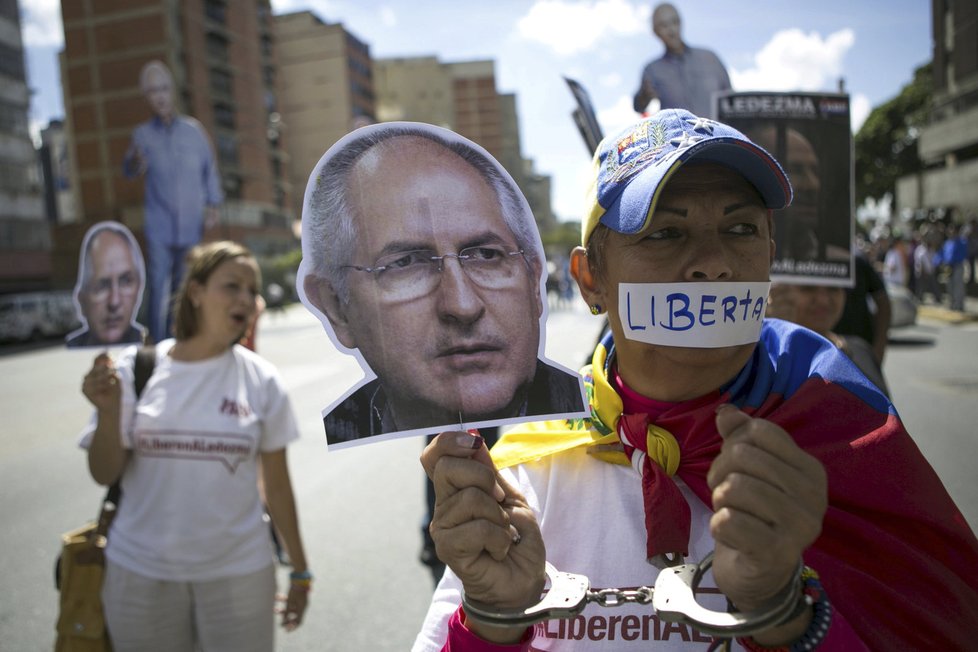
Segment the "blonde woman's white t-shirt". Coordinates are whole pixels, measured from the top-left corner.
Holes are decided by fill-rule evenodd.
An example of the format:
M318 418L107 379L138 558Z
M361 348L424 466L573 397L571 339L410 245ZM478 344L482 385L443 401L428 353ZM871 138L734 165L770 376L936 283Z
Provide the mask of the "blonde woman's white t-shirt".
M257 486L257 454L281 449L299 436L290 402L274 366L238 344L216 357L194 362L175 361L168 355L173 339L158 344L155 370L134 407L133 363L136 347L126 348L115 363L122 383L121 435L123 447L132 451L121 481L123 495L120 508L109 533L108 559L132 571L153 578L178 581L204 580L247 574L262 569L272 562L273 549ZM96 415L82 435L80 445L87 448L95 427Z

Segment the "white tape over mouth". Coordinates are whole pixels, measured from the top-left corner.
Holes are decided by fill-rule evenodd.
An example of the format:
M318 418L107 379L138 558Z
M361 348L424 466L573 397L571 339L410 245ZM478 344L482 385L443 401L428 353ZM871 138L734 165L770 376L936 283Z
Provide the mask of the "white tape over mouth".
M768 301L770 281L754 282L644 283L619 283L619 316L626 339L666 346L700 348L717 348L757 342Z

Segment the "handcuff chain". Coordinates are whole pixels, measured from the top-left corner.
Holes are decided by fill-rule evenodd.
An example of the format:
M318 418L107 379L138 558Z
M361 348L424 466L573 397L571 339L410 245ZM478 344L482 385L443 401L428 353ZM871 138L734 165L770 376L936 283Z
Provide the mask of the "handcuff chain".
M626 590L612 588L593 590L589 590L586 596L586 601L606 608L619 607L629 603L633 603L643 605L651 604L653 600L654 587L643 586L636 589Z
M636 589L603 589L591 590L586 576L558 571L549 561L544 565L550 588L536 605L520 610L499 609L491 605L469 600L463 592L462 601L467 617L490 625L506 627L524 627L547 620L573 618L582 613L589 602L605 607L618 607L629 603L650 604L660 621L685 623L708 635L727 637L748 635L786 621L801 607L801 561L792 580L771 604L749 613L711 611L697 603L695 594L702 578L712 565L713 557L712 551L698 564L684 564L662 569L656 579L654 587L643 586Z

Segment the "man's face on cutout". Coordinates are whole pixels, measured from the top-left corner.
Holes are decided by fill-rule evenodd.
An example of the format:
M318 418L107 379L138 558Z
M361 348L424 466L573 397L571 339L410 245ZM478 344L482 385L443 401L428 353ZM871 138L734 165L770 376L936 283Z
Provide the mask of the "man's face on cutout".
M456 155L425 139L400 136L370 150L354 165L346 194L355 210L356 244L350 256L351 265L362 269L347 268L348 302L339 301L340 321L330 318L343 345L358 349L382 383L399 431L433 425L518 416L524 388L534 377L539 343L539 321L542 311L539 283L541 271L528 264L503 216L496 193L476 170Z
M653 13L652 22L653 32L662 42L668 51L673 52L682 52L681 25L680 18L675 8L670 5L660 5Z
M153 113L162 120L168 120L173 114L173 106L172 83L170 76L157 69L153 69L147 73L142 90L145 97Z
M819 160L813 144L798 131L790 128L785 129L783 154L778 148L777 133L774 128L763 128L751 139L778 158L790 180L794 193L791 205L782 209L779 223L785 230L784 238L779 238L780 245L785 247L785 251L779 251L779 255L800 260L810 260L817 257L819 244L817 235L820 192Z
M94 236L88 255L92 273L86 285L79 294L79 301L89 329L99 343L115 343L123 339L132 321L138 295L140 282L139 273L128 242L122 235L109 231L104 231Z

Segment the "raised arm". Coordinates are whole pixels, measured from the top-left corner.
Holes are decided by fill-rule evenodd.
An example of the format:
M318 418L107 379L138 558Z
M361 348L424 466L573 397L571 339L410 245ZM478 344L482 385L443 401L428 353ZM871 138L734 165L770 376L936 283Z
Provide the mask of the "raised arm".
M130 453L122 446L120 428L121 396L121 382L108 353L101 353L95 359L91 369L84 378L82 387L83 393L97 410L97 424L88 451L88 462L90 473L95 481L102 485L111 485L120 478Z
M709 523L715 542L714 576L718 587L739 610L748 611L762 607L787 587L799 565L803 551L819 536L828 501L826 474L820 462L798 447L783 429L767 420L751 418L731 405L718 410L716 422L724 443L707 476L715 512ZM812 620L813 612L809 607L791 621L752 636L756 642L769 647L789 645L804 633Z
M461 580L467 598L502 608L522 609L538 602L545 582L544 568L546 553L538 525L523 496L498 475L481 437L464 432L447 432L440 435L427 446L421 457L422 465L435 486L436 500L430 530L439 558L449 566ZM505 628L487 627L470 620L465 625L483 640L501 644L515 643L523 637L526 628Z

